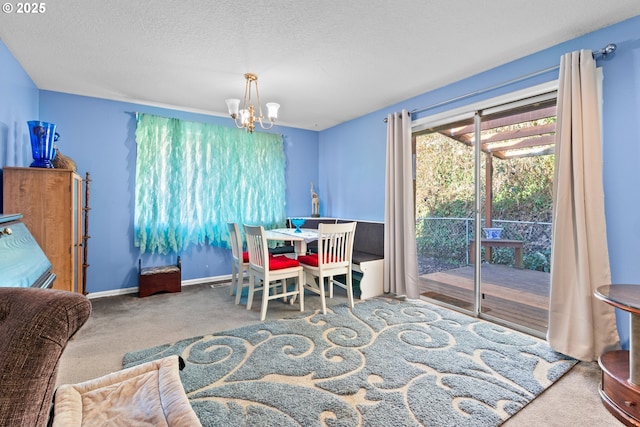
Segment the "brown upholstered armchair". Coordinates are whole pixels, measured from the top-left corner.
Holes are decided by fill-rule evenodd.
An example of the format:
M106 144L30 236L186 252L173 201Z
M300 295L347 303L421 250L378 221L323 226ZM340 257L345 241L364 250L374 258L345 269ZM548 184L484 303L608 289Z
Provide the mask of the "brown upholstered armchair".
M91 302L83 295L59 290L28 288L0 288L0 426L47 426L55 387L59 361L68 341L87 320L91 312Z
M59 426L66 427L105 425L109 422L121 425L167 425L173 427L193 427L201 425L184 391L179 374L181 367L178 355L149 362L77 384L63 384L55 390L59 360L68 341L87 320L91 312L91 303L85 296L65 291L29 288L0 288L0 426L23 427ZM115 392L117 396L113 403L108 397L113 397Z

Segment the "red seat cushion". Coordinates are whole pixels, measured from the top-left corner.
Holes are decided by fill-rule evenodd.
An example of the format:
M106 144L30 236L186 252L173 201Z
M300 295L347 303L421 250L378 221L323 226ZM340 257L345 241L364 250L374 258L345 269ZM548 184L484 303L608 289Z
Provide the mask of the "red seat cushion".
M244 263L248 263L250 262L249 257L249 253L247 252L243 252L243 261ZM275 256L270 253L268 254L269 258L271 258Z
M287 269L285 268L298 267L299 263L297 260L289 258L285 256L275 256L269 258L269 269L272 270Z
M298 257L298 261L301 263L316 267L318 267L319 262L318 259L318 255L319 254L316 253L308 255L303 255ZM336 257L337 258L331 259L331 262L339 262L342 260L340 259Z
M316 267L318 266L318 254L311 254L309 255L304 255L298 256L298 261L303 264L305 264Z

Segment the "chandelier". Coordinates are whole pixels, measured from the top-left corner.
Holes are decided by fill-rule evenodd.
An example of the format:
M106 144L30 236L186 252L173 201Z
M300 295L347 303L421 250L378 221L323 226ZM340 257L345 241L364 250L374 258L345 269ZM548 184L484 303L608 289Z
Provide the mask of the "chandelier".
M269 129L274 125L280 105L272 102L266 103L268 124L264 124L265 118L263 115L258 88L258 79L257 75L247 72L244 76L246 80L245 90L242 109L240 109L240 99L227 99L226 102L230 115L238 128L245 128L248 132L253 133L255 128L255 124L257 121L264 130ZM252 103L252 87L254 87L258 105L258 115L255 117L255 109Z

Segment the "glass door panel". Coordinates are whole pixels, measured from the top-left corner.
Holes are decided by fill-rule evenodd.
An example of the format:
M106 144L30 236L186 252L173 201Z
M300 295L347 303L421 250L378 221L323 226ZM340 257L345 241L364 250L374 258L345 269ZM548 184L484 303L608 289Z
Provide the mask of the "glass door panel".
M469 267L469 243L474 225L473 217L474 207L474 160L473 137L466 139L462 142L455 136L466 135L474 126L473 115L445 125L425 130L415 135L416 175L416 237L418 257L419 279L422 298L467 311L474 311L475 291L473 269Z
M481 250L482 258L480 273L480 297L481 311L486 317L541 336L546 335L547 325L550 276L551 230L551 197L553 177L556 101L554 96L550 99L540 99L497 108L481 116L481 177L483 181L481 199L482 224L483 230Z

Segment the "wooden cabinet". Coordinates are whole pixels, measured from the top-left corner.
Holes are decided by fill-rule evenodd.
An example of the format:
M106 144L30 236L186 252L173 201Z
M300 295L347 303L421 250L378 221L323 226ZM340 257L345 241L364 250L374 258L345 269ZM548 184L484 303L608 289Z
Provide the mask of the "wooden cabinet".
M57 276L53 284L53 288L75 292L81 292L82 272L82 178L71 170L59 169L3 167L3 210L5 214L19 213L23 215L23 221L52 264L52 272Z

